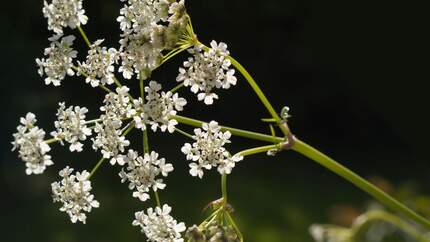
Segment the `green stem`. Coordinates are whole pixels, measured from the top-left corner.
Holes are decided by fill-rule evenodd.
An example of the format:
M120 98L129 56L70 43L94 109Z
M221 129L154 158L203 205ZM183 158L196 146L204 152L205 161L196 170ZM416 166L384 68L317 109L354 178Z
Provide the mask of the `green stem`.
M179 84L170 90L171 93L174 93L185 85L184 84L183 82Z
M241 232L229 212L225 212L226 217L228 222L232 225L237 234L239 238L240 242L243 242L243 236Z
M161 204L158 192L154 190L154 194L156 201L157 206L160 208L161 208Z
M173 57L186 50L192 46L192 44L187 44L180 46L181 47L175 49L170 52L165 56L164 55L160 65L166 62Z
M140 94L142 98L143 99L144 97L144 80L142 79L140 79ZM144 100L141 101L145 102L144 101Z
M91 48L91 44L85 32L82 28L83 27L79 26L77 27L80 33L88 47Z
M122 87L122 85L120 81L115 77L113 77L114 83L115 83L117 87Z
M230 56L226 57L231 61L232 65L240 72L247 81L268 111L274 119L275 119L278 123L281 119L261 89L253 78L249 73L237 60Z
M150 150L149 144L148 133L147 127L144 127L146 128L142 131L143 141L143 150L145 154L149 154ZM144 83L144 81L142 78L138 81L140 81L140 93L142 100L142 102L145 102ZM161 208L161 205L159 195L157 191L155 190L154 189L154 194L156 201L157 206Z
M175 131L184 136L191 139L194 139L194 137L190 134L178 128L175 128Z
M59 140L55 138L53 138L43 141L47 144L49 144L54 143L59 141Z
M102 119L95 119L87 121L84 123L87 125L88 124L92 124L98 122L102 121L100 120Z
M429 240L425 238L423 234L414 227L396 216L383 211L372 211L362 215L357 219L358 223L355 223L352 228L352 238L356 238L358 235L375 221L383 221L391 224L402 230L413 237L417 242L429 242Z
M278 137L273 137L273 136L255 132L234 128L229 127L225 126L221 126L221 130L224 131L228 131L232 133L234 135L246 138L263 141L271 143L280 143L286 141L282 138ZM204 122L199 120L181 116L176 115L171 117L176 120L180 123L188 125L195 127L201 127Z
M125 126L126 128L126 129L123 133L122 131L122 136L125 136L134 129L135 125L134 121L131 122Z
M269 128L272 136L275 137L276 137L276 132L272 124L269 124Z
M267 152L267 151L275 149L277 150L281 148L281 144L276 144L274 145L270 145L253 148L244 150L239 152L238 155L247 156L256 154L261 153Z
M221 179L221 183L222 193L224 207L227 203L228 196L227 193L227 176L226 174L222 174Z
M94 167L90 173L89 177L88 178L89 181L91 178L103 163L106 159L107 158L101 158Z
M416 213L389 195L370 183L339 163L310 146L300 140L297 139L295 144L292 149L313 160L326 168L342 177L352 183L359 188L366 192L372 196L377 200L389 208L400 213L404 215L410 219L424 226L425 228L430 229L430 221Z

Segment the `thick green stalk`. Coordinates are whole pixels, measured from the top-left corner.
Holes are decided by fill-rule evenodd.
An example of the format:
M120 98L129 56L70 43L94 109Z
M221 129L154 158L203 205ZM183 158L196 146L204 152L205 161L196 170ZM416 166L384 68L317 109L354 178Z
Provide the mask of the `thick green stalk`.
M430 221L423 217L419 215L401 203L366 180L356 174L350 170L324 154L312 147L301 141L297 139L295 144L292 149L311 159L333 172L347 180L362 190L366 192L372 196L377 200L389 208L404 215L410 219L424 226L426 229L430 229Z
M295 143L292 147L293 150L307 157L316 162L347 180L372 196L383 204L395 211L404 215L429 229L430 229L430 221L419 215L395 199L350 170L329 157L298 139L297 138ZM276 144L272 148L278 147L279 144L285 141L284 139L250 131L221 126L223 131L228 130L234 135L252 139L274 143ZM179 122L191 126L200 127L204 122L198 120L180 116L174 116L173 118ZM261 147L254 148L246 151L246 153L253 153L257 150L261 151L269 149L270 146L266 146L265 148Z

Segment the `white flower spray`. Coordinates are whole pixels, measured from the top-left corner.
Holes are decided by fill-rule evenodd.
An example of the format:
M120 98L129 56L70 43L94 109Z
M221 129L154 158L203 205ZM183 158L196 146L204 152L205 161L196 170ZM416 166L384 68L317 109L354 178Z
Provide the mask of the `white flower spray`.
M44 52L44 58L37 58L38 72L44 79L45 85L60 86L67 76L82 76L84 85L107 91L95 115L83 106L66 106L65 102L60 102L50 139L45 139L46 132L36 125L36 117L32 112L21 118L12 142L13 149L18 151L19 158L25 162L26 174L41 174L54 163L48 153L54 143L67 144L70 152L81 152L91 150L83 148L91 141L93 150L100 153L101 158L91 171L76 172L68 166L59 172L61 180L51 184L53 200L61 204L60 211L67 213L73 223L79 222L86 223L88 214L100 205L92 193L93 176L105 161L111 162L111 169L121 168L119 175L121 183L126 183L136 201L141 202L146 209L135 213L135 218L131 225L140 227L149 242L184 242L184 234L190 242L219 241L243 241L243 237L230 214L234 211L227 200L227 177L245 156L261 153L276 154L282 150L291 148L296 140L289 130L287 123L288 109L280 118L250 75L230 54L225 43L212 41L209 46L203 45L197 38L183 0L120 0L124 4L117 19L121 32L118 49L104 45L103 38L91 42L82 28L88 21L82 0L53 0L44 2L43 13L47 19L48 29L55 34L47 40L51 42ZM190 162L189 169L191 176L203 178L205 171L216 168L221 177L222 198L211 203L212 213L200 226L194 225L187 230L185 224L174 219L171 214L172 208L159 200L158 192L167 188L167 178L174 170L173 164L154 151L149 149L148 132L158 133L181 134L192 141L184 144L180 150ZM234 67L245 77L274 118L266 120L272 128L277 125L285 136L277 138L274 131L269 135L221 126L215 121L207 122L180 116L188 101L178 93L182 87L187 87L206 105L212 105L220 96L216 91L236 86L237 80ZM181 66L175 80L157 82L151 79L151 73L170 59L186 50L192 55ZM243 150L237 153L232 153L224 147L231 142L232 135L268 142L270 145ZM73 47L76 37L65 33L78 30L88 47L85 57L79 60L78 53ZM142 132L144 147L142 153L135 148L134 140L127 136L133 129ZM181 124L195 127L193 136L180 128ZM149 199L154 199L157 205L153 208L147 205ZM171 90L163 90L163 86L173 86ZM124 86L116 74L126 81ZM138 92L132 88L139 83ZM132 96L139 92L140 97ZM175 166L185 164L178 162Z

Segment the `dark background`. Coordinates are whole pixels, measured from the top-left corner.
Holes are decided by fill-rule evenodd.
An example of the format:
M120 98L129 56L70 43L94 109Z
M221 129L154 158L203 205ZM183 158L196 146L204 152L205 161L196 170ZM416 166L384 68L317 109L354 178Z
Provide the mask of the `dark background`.
M411 2L365 1L355 2L334 0L320 1L276 0L254 1L237 0L209 1L187 0L187 7L200 41L208 43L213 39L228 43L230 51L253 75L274 105L279 111L285 104L292 108L290 126L298 137L323 151L364 177L381 176L398 186L408 181L418 185L422 194L429 194L428 123L428 61L425 50L427 43L423 38L428 29L424 13ZM138 228L131 226L134 212L153 205L153 201L142 203L131 197L131 192L118 181L118 167L103 166L93 179L94 193L102 205L90 214L86 225L72 225L66 214L58 212L58 204L51 204L50 183L59 179L56 172L67 164L77 168L90 170L98 157L87 144L85 153L68 153L67 147L53 145L54 166L41 176L26 176L23 163L10 150L12 137L20 117L30 110L38 116L38 125L48 131L52 130L58 101L65 101L69 105L85 105L95 115L103 97L103 92L91 88L80 78L67 78L61 87L45 86L38 74L34 59L41 56L51 34L46 29L46 21L41 13L42 1L18 0L3 2L0 12L1 35L0 42L2 57L0 61L1 98L0 181L0 229L2 241L45 241L78 242L145 241ZM307 231L310 224L331 222L329 210L336 204L349 204L360 206L370 199L368 195L311 161L291 151L272 158L261 155L250 157L239 163L229 178L230 199L236 210L235 215L247 241L270 242L293 241L304 242L311 241ZM150 135L151 146L175 165L175 173L167 178L168 188L160 193L161 199L174 207L174 215L188 225L200 222L204 217L201 210L206 204L220 196L219 179L214 171L205 173L203 181L189 176L185 159L179 150L185 140L180 136L157 133ZM219 91L220 100L207 108L185 89L179 91L189 102L183 114L208 121L214 119L226 125L267 133L267 127L258 119L269 116L244 79L238 75L239 81L237 86L227 91ZM119 1L88 0L83 3L90 21L85 27L90 39L104 38L109 46L117 47L119 28L115 20L121 5ZM178 67L185 58L184 53L152 75L168 89L174 86ZM238 151L261 143L233 137L232 151ZM78 36L76 48L80 49L80 59L84 58L85 47L76 30L65 30ZM137 147L141 146L137 131L132 138ZM127 85L137 91L137 81L127 81Z

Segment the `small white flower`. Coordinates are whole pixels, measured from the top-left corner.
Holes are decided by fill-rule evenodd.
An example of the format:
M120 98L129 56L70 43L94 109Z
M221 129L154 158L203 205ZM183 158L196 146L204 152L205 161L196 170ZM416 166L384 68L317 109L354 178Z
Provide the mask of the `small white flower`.
M171 163L166 163L164 158L159 158L159 154L153 151L150 153L146 153L144 157L138 156L138 153L132 150L129 150L127 156L121 156L122 160L126 165L125 169L123 168L119 174L122 183L128 181L129 183L128 188L131 190L135 190L133 193L133 197L138 197L141 201L145 201L150 198L149 192L151 187L155 192L159 189L163 189L167 186L163 182L163 178L159 178L160 174L164 177L168 177L168 173L172 172L174 168Z
M116 49L112 48L108 49L99 45L105 40L97 40L92 45L88 52L86 62L82 63L79 63L80 71L87 75L86 79L86 83L90 83L92 87L96 87L100 85L100 82L103 86L107 84L109 85L114 83L114 63L117 63L119 57L119 53Z
M183 1L178 2L169 0L154 0L148 1L134 0L122 1L126 3L120 11L120 16L116 19L120 24L120 28L122 31L120 43L121 61L121 66L118 71L123 73L124 78L129 79L135 74L140 78L146 79L156 67L158 67L162 60L162 51L166 49L172 49L176 45L184 30L187 22L185 7Z
M182 222L178 223L170 214L172 208L165 203L162 208L158 207L154 208L148 208L146 213L146 215L144 211L136 212L135 215L135 219L132 224L135 226L141 226L141 232L145 234L149 241L154 242L182 242L184 241L181 235L186 229L185 224Z
M135 116L134 119L137 128L144 130L146 129L146 125L149 125L154 132L159 128L163 132L167 131L173 134L175 127L178 123L178 122L170 117L176 115L178 111L182 111L187 102L184 98L179 97L177 93L173 94L170 91L166 93L164 92L159 92L161 89L161 85L154 81L150 81L149 86L145 88L145 98L146 100L145 104L141 98L134 100L134 104L135 108L139 115Z
M72 61L77 55L77 51L73 50L72 46L75 39L73 35L62 37L62 35L56 35L48 39L51 41L50 47L46 48L43 55L47 56L47 59L43 58L41 59L37 58L36 62L39 67L38 73L42 76L46 73L45 84L48 85L52 83L55 86L59 86L66 75L73 76L75 73L72 68L73 64Z
M120 129L122 125L122 121L118 119L103 115L101 116L102 122L100 123L96 122L94 132L98 135L92 139L93 143L93 150L100 150L104 158L110 159L111 164L121 163L121 160L117 162L117 159L122 159L122 156L118 156L125 151L125 147L130 146L130 142L122 134Z
M32 113L27 113L26 117L20 119L21 124L17 128L17 133L13 134L14 140L12 143L13 147L12 150L18 149L19 154L19 158L26 162L26 175L37 174L42 174L47 166L53 165L51 158L51 156L47 154L50 150L49 146L44 140L45 135L45 131L34 125L37 121L35 115Z
M91 212L92 208L99 208L99 202L94 199L94 195L90 193L92 189L90 180L89 180L89 173L86 171L81 172L77 172L76 175L72 175L73 169L67 166L58 173L63 179L59 182L55 182L51 184L54 202L59 202L63 204L59 211L65 212L69 215L72 222L73 223L80 221L85 224L86 222L86 211L87 213Z
M82 7L82 0L53 0L49 5L45 0L43 10L44 17L48 18L48 30L51 30L58 34L63 34L63 27L69 27L73 29L81 25L85 25L88 20L87 16L85 15L85 11Z
M176 79L179 82L183 82L185 86L189 86L191 91L197 95L199 101L204 101L205 104L209 105L213 104L214 99L218 99L218 95L214 93L214 89L220 89L218 88L229 89L232 85L236 85L237 81L236 77L234 76L235 70L230 68L231 62L227 57L229 54L226 44L222 42L218 44L214 41L211 42L211 47L208 51L204 51L202 45L197 46L189 51L193 56L183 63L184 68L179 68L179 73Z
M99 109L102 111L108 116L112 118L118 119L130 118L137 113L133 108L129 95L129 90L128 86L116 87L116 93L110 93L106 95L104 101L104 105Z
M59 108L57 112L57 116L58 120L54 123L57 130L50 133L53 137L61 142L63 139L67 142L71 144L69 148L71 152L75 151L80 152L83 150L83 145L80 141L86 140L92 133L91 129L87 127L85 123L85 119L88 109L84 107L74 106L76 107L71 106L66 109L65 102L59 103Z
M190 175L202 178L204 174L203 169L209 170L213 167L217 167L218 172L221 174L230 174L236 163L244 158L240 155L231 156L229 152L224 147L224 145L230 142L231 133L228 131L222 132L217 122L212 121L209 123L204 123L202 126L203 130L199 128L194 130L195 135L193 137L196 141L192 144L187 143L180 149L186 156L187 160L194 161L189 165L190 169Z

